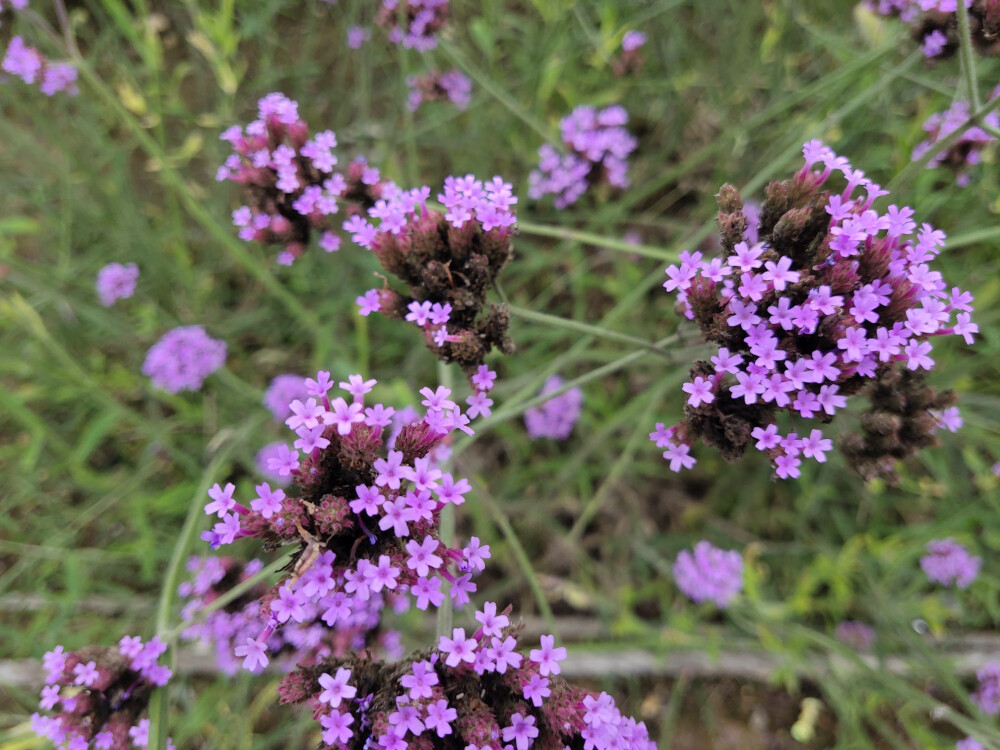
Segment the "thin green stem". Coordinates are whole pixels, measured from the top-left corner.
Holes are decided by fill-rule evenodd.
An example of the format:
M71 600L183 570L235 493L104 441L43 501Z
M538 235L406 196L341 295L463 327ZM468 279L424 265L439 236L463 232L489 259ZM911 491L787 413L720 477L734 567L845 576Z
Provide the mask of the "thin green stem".
M209 604L195 611L190 619L181 622L161 636L161 639L168 643L172 643L179 637L182 632L192 625L202 622L211 614L228 605L260 583L266 580L287 566L294 555L289 553L274 561L254 575L242 581L215 599Z
M493 79L474 66L452 45L443 40L440 44L440 49L465 73L471 78L483 89L504 105L508 110L541 136L547 142L552 142L557 147L561 144L560 140L554 137L552 131L542 122L521 105L509 94L495 83Z
M960 43L960 56L965 86L970 104L970 109L977 110L981 107L977 77L975 54L973 49L968 12L964 0L957 0L957 15Z
M889 184L887 188L890 192L894 192L907 185L913 180L915 176L928 166L933 159L952 148L964 135L967 128L980 123L982 118L1000 106L1000 99L995 99L987 102L980 107L974 110L966 120L933 146L921 159L909 163Z
M477 478L473 478L473 486L479 500L486 508L509 545L520 570L533 594L541 616L550 632L557 637L555 618L537 574L507 515L499 503L491 494L484 483Z
M632 344L665 356L672 356L672 352L660 348L653 342L626 334L606 329L599 326L530 310L516 305L508 305L508 312L515 317L554 328L587 334L591 336Z
M629 254L642 256L664 261L674 261L678 260L678 254L652 246L641 244L632 244L620 239L606 237L589 232L560 227L556 227L519 220L517 226L519 233L579 242L585 244L609 249Z

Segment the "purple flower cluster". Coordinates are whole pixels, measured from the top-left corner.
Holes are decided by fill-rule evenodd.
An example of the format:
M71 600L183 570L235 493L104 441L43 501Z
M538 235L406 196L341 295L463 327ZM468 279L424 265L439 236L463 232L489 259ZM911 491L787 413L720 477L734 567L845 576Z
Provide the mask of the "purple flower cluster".
M366 41L370 40L371 36L371 30L358 26L351 26L347 32L347 39L348 47L352 49L360 49Z
M199 391L204 380L212 373L224 365L226 354L226 342L210 338L202 326L181 326L166 333L148 352L142 368L143 373L151 378L154 387L173 394L185 390Z
M406 82L409 89L408 106L411 111L416 111L423 102L450 101L460 110L465 110L471 99L472 84L470 79L458 70L451 70L444 72L436 71L420 76L408 76Z
M2 0L0 3L0 11L4 10L4 5L5 1L12 9L18 10L26 8L28 4L28 0Z
M483 365L486 356L494 347L507 354L514 349L507 335L509 320L506 308L494 305L483 315L487 294L511 256L511 237L516 219L512 210L517 201L510 184L498 176L485 184L472 175L445 178L444 191L436 196L446 209L444 214L426 208L431 189L425 186L408 191L387 190L368 212L369 219L378 221L377 225L356 215L342 225L357 244L372 251L384 269L408 285L408 295L400 294L388 287L372 289L357 298L360 314L366 316L377 310L394 319L412 322L422 330L427 347L442 361L459 363L469 376Z
M578 107L560 122L561 137L569 153L561 154L549 143L539 148L539 166L529 174L529 195L534 201L550 194L554 196L554 204L557 209L563 209L573 204L593 185L603 180L615 188L625 188L629 186L627 158L638 144L625 128L628 122L628 114L622 107L615 105L600 110L586 106Z
M979 743L978 741L971 737L968 737L956 743L955 750L985 750L984 746Z
M622 40L621 46L623 51L627 52L631 52L640 48L646 44L648 40L648 36L644 32L633 30L626 32Z
M391 42L407 48L422 51L433 49L437 46L437 32L447 23L449 15L449 0L402 0L402 6L399 0L383 0L375 23L388 30L388 37Z
M926 58L943 58L953 55L960 46L957 19L958 0L865 0L864 5L873 11L884 16L899 17L902 21L911 25L914 38L920 43ZM993 0L965 0L965 5L968 10L971 34L974 45L982 54L993 56L1000 54L1000 41L997 37L1000 30L1000 4Z
M361 602L332 629L321 620L322 612L312 603L305 604L302 621L290 621L272 634L267 646L268 652L276 656L285 672L298 664L309 664L369 648L380 650L392 658L401 657L399 632L380 630L382 612L386 605L407 604L405 598L376 594ZM219 669L230 675L238 672L241 663L233 655L236 646L256 637L260 629L260 600L266 598L268 586L260 584L224 607L212 612L201 623L190 625L181 635L185 640L199 640L213 649ZM185 600L181 619L186 622L234 586L254 576L264 565L257 559L243 565L232 558L193 558L186 565L193 577L179 586L179 594Z
M305 400L309 395L305 383L306 379L300 375L292 374L282 374L274 377L265 392L263 400L263 404L274 416L275 421L284 422L292 413L289 405L294 399Z
M37 49L26 44L19 35L12 38L0 67L4 71L18 77L27 84L38 83L41 91L50 97L57 93L63 91L72 96L76 96L79 92L76 82L78 73L72 65L49 61ZM23 8L26 3L14 3L14 7Z
M893 463L934 442L932 434L939 425L955 430L961 422L951 394L937 395L923 384L918 372L932 369L932 337L957 334L970 344L979 327L970 320L972 294L948 286L931 264L944 245L945 234L926 223L917 228L911 208L892 205L882 214L872 207L876 198L888 194L817 140L804 146L805 165L792 179L770 184L760 212L759 242L752 246L743 240L748 224L738 192L727 184L719 195L723 258L703 259L701 252L681 254L681 264L667 268L666 290L676 292L683 315L697 322L705 339L721 345L711 362L697 362L683 390L688 395L684 421L671 429L659 424L651 436L675 472L695 464L690 448L696 438L720 449L725 460L737 460L751 442L769 457L779 478L797 477L804 458L823 462L833 443L818 429L781 432L775 418L782 411L796 418L830 421L852 395L868 385L873 411L861 419L865 434L853 436L840 447L863 476L891 475ZM847 183L839 192L822 189L828 179L839 171Z
M931 540L926 546L927 554L919 560L921 567L930 581L947 586L955 586L961 589L966 589L976 579L982 562L981 558L972 555L961 545L950 538L939 540Z
M538 406L525 411L524 419L528 435L531 439L546 438L557 440L567 439L580 415L583 401L583 391L579 388L572 388ZM554 375L546 380L538 395L544 395L558 390L564 382L561 377Z
M218 171L215 179L233 181L243 185L251 199L251 204L242 206L233 212L233 222L242 240L281 245L278 264L290 265L305 252L314 233L319 235L318 245L327 252L337 252L342 242L334 217L344 204L348 213L355 213L373 205L387 186L381 179L378 168L370 167L362 157L352 161L344 172L337 171L338 158L334 152L338 142L334 131L325 130L310 137L308 125L298 116L298 103L279 93L270 93L258 102L258 118L243 128L237 125L226 130L220 137L232 145L233 151Z
M942 166L952 169L956 174L956 182L961 188L971 183L970 168L980 163L982 153L986 146L997 139L979 126L966 126L970 116L970 108L967 101L955 101L946 111L931 115L922 127L928 134L928 138L916 146L911 157L913 161L917 161L934 148L937 143L964 127L958 140L948 150L938 153L927 163L927 168ZM1000 129L1000 114L994 111L986 115L983 119L986 125ZM992 92L991 99L996 99L1000 94L1000 86Z
M987 662L977 673L978 687L971 697L974 703L985 713L992 715L1000 714L1000 663L994 662Z
M139 270L135 263L122 264L118 263L110 263L99 270L95 285L102 305L110 308L118 299L129 298L134 294L139 274Z
M138 637L124 636L117 647L88 647L67 654L61 645L44 655L43 662L47 675L41 695L40 708L45 711L57 711L55 716L46 716L36 712L32 717L32 729L41 737L47 738L64 750L125 750L132 747L147 747L148 719L139 719L146 709L153 687L166 685L171 676L171 670L158 662L168 647L156 637L145 643Z
M869 625L863 622L857 621L843 621L838 623L835 629L835 637L840 641L851 646L859 651L866 651L870 650L874 643L876 636L875 630Z
M467 636L465 628L455 628L450 636L441 636L436 649L415 653L400 663L384 663L355 655L296 670L284 679L278 691L283 703L307 703L323 729L323 743L338 749L402 750L413 748L451 747L481 750L581 747L591 750L654 750L645 725L622 715L608 693L593 694L571 685L559 676L566 649L555 646L553 635L541 635L540 644L525 657L517 651L520 626L509 623L508 610L498 613L496 603L488 602L476 613L477 629Z
M370 597L407 594L421 610L440 605L446 595L442 582L450 582L450 599L460 608L477 588L471 579L483 568L490 549L474 537L464 549L449 549L436 538L440 510L449 503L459 506L471 487L466 479L456 479L436 466L429 454L455 429L471 434L468 420L445 387L421 389L426 415L403 426L383 458L384 428L391 426L395 410L380 403L366 406L363 398L377 383L354 374L338 385L349 398L328 395L335 384L326 371L307 381L308 399L291 401L287 424L297 435L293 450L283 445L268 467L293 482L295 497L262 482L248 508L234 499L235 485L213 485L205 511L221 520L201 536L215 548L248 537L260 538L269 550L281 545L298 545L300 553L292 571L263 599L262 613L268 622L257 638L248 637L234 650L246 669L257 672L268 663L267 651L276 628L289 621L301 624L319 618L330 628L353 622L354 613L368 610Z
M743 559L739 552L723 550L715 547L705 539L695 545L693 552L683 549L678 555L672 570L676 584L683 593L695 602L712 601L720 608L726 608L742 589Z

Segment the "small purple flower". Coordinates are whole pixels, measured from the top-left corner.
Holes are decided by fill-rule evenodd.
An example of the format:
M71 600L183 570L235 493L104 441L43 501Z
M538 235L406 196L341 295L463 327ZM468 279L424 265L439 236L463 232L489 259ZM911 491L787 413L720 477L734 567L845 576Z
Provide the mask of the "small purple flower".
M174 329L165 334L148 352L142 369L143 373L150 377L154 387L172 393L177 393L183 390L199 391L204 380L213 372L223 366L226 356L226 345L223 341L210 338L201 326L183 326Z
M976 673L979 683L977 689L971 696L974 703L985 713L992 715L1000 714L1000 663L994 662L988 662Z
M954 585L961 589L967 588L977 576L982 562L981 558L973 556L963 547L950 538L939 540L932 540L926 545L927 555L921 558L920 565L930 581L947 586Z
M623 51L630 52L644 46L648 40L648 36L644 32L633 30L626 32L622 40L621 46Z
M525 411L525 425L530 439L547 438L557 440L564 440L568 438L582 410L583 394L581 388L572 388L559 395L548 400L538 406ZM542 388L539 395L544 395L558 390L563 384L563 378L554 375L548 378Z
M739 552L722 550L703 540L695 545L693 552L684 550L679 553L673 568L673 575L678 586L682 592L695 602L712 601L720 608L726 608L742 589L743 559Z
M264 395L263 403L274 416L275 421L283 422L292 415L290 405L292 401L297 399L303 401L310 395L303 377L295 374L281 374L272 379Z
M130 298L134 293L139 273L139 269L135 263L130 263L123 265L119 263L112 263L99 270L96 281L96 288L102 305L109 308L119 299Z

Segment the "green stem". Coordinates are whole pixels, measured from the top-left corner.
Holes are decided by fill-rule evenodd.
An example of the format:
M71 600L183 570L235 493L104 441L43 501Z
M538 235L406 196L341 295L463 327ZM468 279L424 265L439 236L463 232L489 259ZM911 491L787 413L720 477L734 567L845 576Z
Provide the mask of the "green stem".
M679 258L677 253L642 244L634 245L617 238L610 238L588 232L559 227L550 226L519 220L517 226L519 233L568 240L605 248L629 254L652 258L663 261L675 261Z
M213 459L203 474L197 489L190 502L184 524L174 546L163 581L157 607L156 624L156 635L164 640L173 635L169 626L172 612L176 602L178 585L185 560L188 556L204 515L205 496L211 482L240 441L231 441L225 445ZM169 704L169 684L155 690L151 696L149 712L149 741L148 750L164 750L166 746ZM167 663L173 669L176 656L176 647L172 636L168 642Z
M516 101L504 90L495 84L492 78L475 67L454 47L446 41L441 41L440 48L455 64L481 87L499 101L517 117L534 130L547 142L552 142L557 149L561 144L561 140L554 137L550 129Z
M508 305L508 311L512 316L551 327L585 334L596 337L632 344L665 356L672 356L672 352L660 348L654 343L637 337L574 320L538 312L514 305Z
M540 581L525 550L511 524L509 518L500 505L487 489L484 483L475 478L473 484L478 498L490 513L495 523L510 546L518 566L525 577L526 581L534 596L539 612L551 634L557 635L555 618Z
M444 599L437 611L437 624L436 631L438 636L446 635L450 636L452 632L453 610L453 605L450 593L451 585L448 581L444 581ZM441 510L439 516L439 538L446 547L453 548L455 541L455 506L449 502ZM452 371L446 363L439 361L437 366L439 383L447 388L452 389ZM449 469L450 461L440 467L443 471Z
M968 11L963 0L957 0L957 15L960 43L960 55L963 74L971 109L978 110L981 106L978 85L975 56L972 43Z
M254 575L242 581L215 599L209 604L195 611L191 618L178 624L161 636L165 642L172 643L190 626L201 622L214 612L224 607L241 596L261 582L266 580L287 566L289 562L293 557L293 553L288 553L273 562Z

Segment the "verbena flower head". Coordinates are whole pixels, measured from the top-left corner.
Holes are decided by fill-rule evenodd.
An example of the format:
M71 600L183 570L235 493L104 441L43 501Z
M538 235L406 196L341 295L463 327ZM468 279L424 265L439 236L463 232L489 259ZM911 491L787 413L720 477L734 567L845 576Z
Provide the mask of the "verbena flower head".
M65 652L61 645L44 655L43 662L47 675L41 695L40 710L56 713L51 716L34 713L31 726L37 734L68 750L123 750L134 747L146 747L147 741L148 719L141 718L146 710L152 690L167 683L171 676L171 670L158 662L166 649L166 644L156 638L144 643L139 637L124 636L117 647L87 647L74 652Z
M979 743L978 741L971 737L964 738L966 739L961 740L956 743L955 750L985 750L984 746Z
M73 97L79 93L77 85L77 70L72 66L65 63L53 62L44 57L37 49L26 44L19 35L12 38L0 67L4 71L18 77L27 84L38 84L41 91L50 97L59 92L65 92ZM27 3L22 2L13 4L15 8L23 8Z
M693 551L681 550L673 566L673 575L678 588L687 596L695 602L712 601L720 608L726 608L743 588L743 559L739 552L723 550L715 547L707 541L703 540L695 545Z
M970 107L967 101L956 101L944 112L931 115L922 127L928 134L928 138L916 146L911 157L916 162L935 147L937 143L962 128L960 139L946 151L939 153L927 163L927 168L942 166L952 169L956 174L956 182L961 188L971 183L971 168L980 163L983 149L997 139L979 126L966 126L970 116ZM994 111L983 117L985 124L1000 129L1000 114ZM992 92L991 99L996 99L1000 94L1000 86Z
M838 623L835 629L835 637L842 642L853 647L859 651L865 651L870 650L874 643L876 636L875 630L869 625L863 622L857 621L843 621Z
M910 25L914 39L919 42L927 58L945 58L955 54L960 45L957 21L957 0L865 0L864 5L879 14L899 18ZM981 54L992 56L1000 55L1000 5L994 0L964 0L969 16L970 28L973 44Z
M564 440L568 438L581 412L584 394L580 388L573 388L548 400L536 407L526 410L524 418L527 431L530 439L547 438L557 440ZM558 390L564 383L562 378L554 375L548 378L542 388L539 395L544 395Z
M520 626L510 624L506 611L498 614L496 603L488 602L476 616L480 627L468 632L461 627L440 638L437 648L416 653L399 662L385 663L360 655L331 660L323 664L298 669L282 681L278 692L283 703L307 704L322 727L324 744L338 749L402 750L409 748L470 748L482 750L579 747L591 750L652 750L656 747L643 723L623 716L608 693L595 694L572 685L559 676L566 649L554 645L553 635L542 635L538 647L525 654L517 652Z
M304 377L294 374L281 374L272 379L264 395L263 403L274 416L275 420L283 423L292 413L289 406L291 402L297 399L304 401L309 396Z
M297 664L312 664L324 659L370 648L394 658L400 657L398 632L381 629L382 610L400 597L378 593L363 602L357 602L353 610L338 621L336 628L329 628L321 618L324 612L312 603L305 604L293 613L301 619L292 619L293 607L278 610L289 615L284 625L272 633L267 646L272 658L288 672ZM223 607L209 614L202 622L190 625L180 636L187 640L198 640L213 648L219 669L228 675L239 671L241 660L234 657L235 648L259 636L261 599L267 597L269 586L262 582ZM193 558L186 564L192 579L181 584L178 590L183 602L182 620L188 621L232 588L257 574L264 566L260 560L252 560L245 565L229 557Z
M338 384L345 396L329 394L337 385L325 371L305 381L311 397L291 402L287 425L298 435L292 448L283 445L270 460L270 468L293 483L287 492L261 483L248 507L235 499L236 486L216 484L210 491L206 513L219 519L203 537L214 548L245 538L261 539L266 550L291 545L298 553L290 572L262 599L261 614L266 622L257 638L248 637L234 650L246 669L257 671L267 664L271 638L277 628L290 620L300 624L318 616L330 628L353 622L352 613L368 609L371 596L403 595L420 609L439 606L446 596L444 582L450 582L450 598L460 607L477 588L471 579L481 570L490 550L474 537L464 549L447 548L437 537L440 510L447 504L461 504L471 485L436 467L430 454L454 430L473 431L446 387L421 389L427 413L402 427L389 448L384 444L395 409L380 403L366 405L364 396L377 384L356 374Z
M592 186L603 181L617 188L629 187L627 158L638 144L625 128L628 122L628 114L621 106L614 105L600 110L587 106L578 107L560 122L561 137L568 153L562 154L549 143L539 148L539 166L529 174L529 195L534 201L553 194L555 208L561 209L573 204Z
M465 110L471 100L472 83L470 79L458 70L450 70L445 72L436 71L420 76L409 76L406 81L409 91L408 106L411 111L416 111L423 102L450 101L460 110Z
M232 213L241 240L280 245L278 264L290 265L305 252L314 237L318 237L318 246L327 252L336 252L343 238L336 230L344 219L340 213L356 213L375 204L388 183L382 182L378 170L368 165L363 158L354 159L343 172L336 169L339 161L334 151L338 143L335 133L329 129L311 135L307 125L299 116L297 103L279 93L270 93L258 102L258 118L243 128L233 125L220 137L231 144L233 151L218 171L215 179L235 181L245 187L250 202Z
M347 29L347 42L350 49L360 49L366 41L370 40L371 36L371 31L366 28L358 26L353 26Z
M420 51L426 51L437 47L437 32L447 23L449 16L449 0L383 0L376 19L376 23L387 30L389 40L395 44Z
M954 431L961 423L951 393L938 394L924 384L922 373L933 368L933 338L958 334L970 345L978 328L970 319L972 295L948 284L931 265L945 243L944 233L925 223L917 227L912 208L890 205L883 214L872 207L874 200L887 193L816 140L804 145L805 166L790 179L769 184L760 212L758 243L752 246L743 239L748 226L737 191L724 185L718 196L722 257L707 260L700 252L681 254L681 264L667 268L666 290L677 293L681 313L697 323L705 339L721 347L710 360L696 363L683 390L686 395L685 419L670 429L660 423L650 437L662 449L674 472L695 464L690 448L698 439L719 449L726 461L738 460L749 445L769 456L778 478L798 477L803 460L825 461L833 442L803 419L829 423L851 396L865 391L871 407L861 418L862 433L843 438L839 447L862 477L892 476L894 463L935 442L934 431L942 426ZM833 174L842 173L846 186L826 187ZM782 412L795 422L794 428L778 426Z
M509 320L505 306L493 305L486 311L486 296L512 255L511 238L516 220L512 208L518 203L510 185L497 176L485 183L471 175L445 178L444 191L437 196L447 211L442 214L425 206L431 190L426 186L408 191L388 191L367 213L377 225L356 216L342 225L356 243L372 251L384 269L407 285L406 295L387 287L371 290L357 299L362 316L378 311L392 318L410 321L422 330L426 346L443 362L457 362L469 376L484 363L485 357L494 347L507 354L514 350L507 333Z
M167 332L148 352L142 369L143 373L150 377L154 387L172 393L188 390L197 391L208 376L224 364L226 356L226 342L210 338L201 326L182 326Z
M972 555L961 545L950 538L939 540L933 540L926 545L927 554L920 559L920 565L930 581L963 589L967 588L977 577L982 562L981 558Z
M122 264L118 263L110 263L99 270L96 280L96 287L101 304L108 307L114 304L118 299L129 298L134 294L139 273L139 269L135 263Z
M971 696L974 703L985 713L992 715L1000 714L1000 663L990 661L976 673L979 683L977 689Z
M612 66L613 71L616 75L621 76L636 72L641 68L644 61L642 50L648 40L647 34L641 31L631 30L625 33L621 45L621 54L613 61Z

